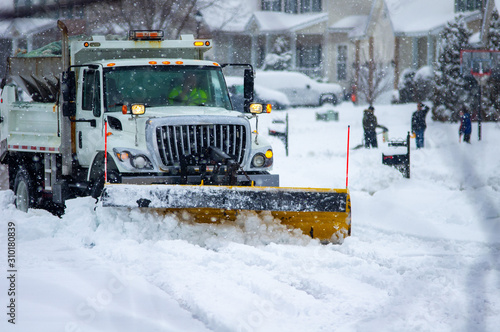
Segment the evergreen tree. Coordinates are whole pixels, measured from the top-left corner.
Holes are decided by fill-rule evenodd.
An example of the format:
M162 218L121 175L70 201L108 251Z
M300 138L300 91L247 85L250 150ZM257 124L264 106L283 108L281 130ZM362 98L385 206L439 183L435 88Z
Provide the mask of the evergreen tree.
M497 75L493 75L488 81L482 92L483 96L482 100L483 102L483 120L490 121L498 121L500 118L500 102L499 98L500 88L500 79ZM492 14L488 36L488 41L487 48L491 50L500 51L500 17L496 9Z
M469 40L471 33L467 27L462 15L453 21L449 22L441 34L441 45L435 73L435 91L433 97L434 106L433 111L433 119L440 121L457 121L459 118L459 112L464 106L470 110L472 110L475 103L476 95L473 91L471 81L463 77L460 70L460 51L466 49L470 49Z
M278 36L275 41L271 52L266 55L262 68L264 70L288 70L291 66L292 54L289 48L289 43L286 38L282 36Z
M491 50L500 50L500 18L497 10L494 10L492 14L488 36L488 46L487 48Z
M416 101L414 97L416 88L414 79L415 77L415 70L410 68L406 68L402 73L399 82L398 86L399 90L399 103L405 103L414 102Z

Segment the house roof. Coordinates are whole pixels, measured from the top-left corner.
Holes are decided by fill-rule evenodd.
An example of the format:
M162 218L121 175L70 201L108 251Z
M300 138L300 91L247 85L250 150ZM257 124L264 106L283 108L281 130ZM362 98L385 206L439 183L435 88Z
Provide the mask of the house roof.
M457 14L454 9L455 4L455 0L385 0L396 36L397 35L402 35L415 36L424 35L441 30L448 22L453 21ZM467 17L475 17L479 11L462 13Z
M203 16L203 23L207 25L212 31L220 31L238 33L244 32L246 25L254 11L258 10L258 4L256 1L240 0L227 0L223 1L218 1L221 3L212 5L200 10Z
M3 12L10 11L14 9L14 4L12 0L2 0L4 1L0 1L0 12Z
M328 21L328 13L306 14L291 14L279 12L261 11L254 12L244 29L249 29L254 24L257 26L260 32L273 32L296 31L311 27L317 24Z
M56 27L56 20L52 19L32 18L16 18L18 19L6 20L0 21L0 37L5 38L11 38L16 37L22 35L28 35L37 33L45 31L50 29Z
M455 0L379 0L378 3L384 2L384 10L389 18L395 34L401 36L424 36L437 33L443 29L449 21L453 21L457 15L464 15L466 21L480 18L479 11L460 13L455 13ZM246 7L240 9L240 13L224 24L217 27L211 23L213 28L226 32L243 33L255 28L262 33L272 33L295 32L328 21L328 13L300 14L290 14L281 12L263 11L254 11ZM373 7L370 15L354 15L345 17L328 27L328 31L347 33L350 38L360 38L367 32L368 26L374 19ZM246 4L250 2L241 0L230 0ZM206 22L218 21L215 19L210 19ZM220 19L220 11L216 16Z
M338 21L334 24L329 27L329 31L334 32L343 32L348 33L348 36L352 38L363 34L366 28L369 18L367 15L351 15L353 16L348 16Z

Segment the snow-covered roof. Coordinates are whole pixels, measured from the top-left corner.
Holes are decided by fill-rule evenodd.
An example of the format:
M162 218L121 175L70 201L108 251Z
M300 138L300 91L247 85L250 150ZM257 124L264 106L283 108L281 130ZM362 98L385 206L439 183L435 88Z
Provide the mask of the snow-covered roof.
M254 22L261 32L271 32L292 31L296 31L310 27L328 20L328 13L308 14L291 14L279 12L261 11L256 11L245 26L248 30Z
M413 35L415 36L427 34L440 29L445 26L448 21L453 21L457 13L455 13L455 0L385 0L389 13L395 33L401 35ZM470 16L479 13L475 12L461 13Z
M245 27L253 12L258 9L257 3L253 1L243 0L225 0L223 1L215 2L211 5L201 10L203 17L203 22L213 31L219 31L240 33L244 31Z
M426 33L439 27L454 19L455 15L454 10L454 0L385 0L388 8L392 23L396 33L411 34Z
M14 9L14 4L12 0L3 0L1 1L0 2L0 11L10 11Z
M353 16L348 16L338 21L334 24L329 27L329 30L333 32L344 32L348 33L349 37L353 37L361 35L365 31L368 21L369 17L365 15L351 15Z
M18 19L0 21L0 38L10 38L15 37L21 35L28 35L36 33L45 31L49 29L57 27L56 20L52 19L34 18L16 18Z

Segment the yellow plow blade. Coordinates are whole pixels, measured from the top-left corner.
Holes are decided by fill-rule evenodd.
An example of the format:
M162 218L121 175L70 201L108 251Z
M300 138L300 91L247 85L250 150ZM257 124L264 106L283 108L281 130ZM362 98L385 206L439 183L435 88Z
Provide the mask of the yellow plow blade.
M303 233L324 242L341 243L345 237L350 236L351 230L351 204L348 189L296 188L269 187L216 186L178 185L146 185L106 184L101 199L103 206L108 207L152 208L164 213L171 213L188 212L195 222L204 223L224 223L228 221L234 221L241 211L268 211L283 224L291 228L301 229Z

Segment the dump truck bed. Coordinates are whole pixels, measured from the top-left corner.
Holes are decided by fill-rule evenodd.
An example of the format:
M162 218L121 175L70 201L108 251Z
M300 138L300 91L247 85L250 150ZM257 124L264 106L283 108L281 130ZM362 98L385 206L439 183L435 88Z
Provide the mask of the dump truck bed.
M12 151L39 152L56 153L60 151L61 139L58 129L58 114L56 104L33 102L13 102L9 99L14 98L13 88L11 85L4 88L8 92L3 95L4 102L1 106L3 109L8 107L8 111L2 110L5 131L1 132L1 139L6 141L8 145L8 149Z

